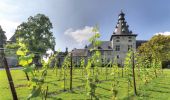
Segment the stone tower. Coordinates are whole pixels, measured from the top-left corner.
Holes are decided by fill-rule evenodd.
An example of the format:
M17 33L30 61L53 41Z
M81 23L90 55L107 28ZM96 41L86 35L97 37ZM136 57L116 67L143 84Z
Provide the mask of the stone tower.
M125 14L123 12L122 10L118 17L118 21L114 31L110 39L112 45L114 58L116 57L117 59L118 64L121 66L125 65L124 64L124 60L126 56L126 53L129 52L127 51L131 49L135 51L136 49L136 38L137 34L131 33L133 32L129 30L129 26L126 21L125 18Z

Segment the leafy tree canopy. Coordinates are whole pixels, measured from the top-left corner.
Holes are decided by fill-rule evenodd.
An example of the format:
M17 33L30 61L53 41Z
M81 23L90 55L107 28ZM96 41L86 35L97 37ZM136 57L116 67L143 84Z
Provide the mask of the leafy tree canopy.
M6 39L7 39L5 35L5 31L3 31L3 30L0 25L0 47L1 47L6 43Z
M151 58L149 59L154 58L155 60L155 58L160 60L163 61L170 60L170 36L159 35L155 35L157 36L152 37L149 41L141 45L138 49L138 50L140 54L141 55L146 57L147 58Z
M47 50L51 49L54 50L55 43L55 39L51 31L49 31L53 28L52 23L51 23L49 18L43 14L38 14L32 17L32 16L29 17L27 22L24 22L18 26L16 31L15 32L17 41L21 41L28 47L29 51L37 52L43 54L45 54Z

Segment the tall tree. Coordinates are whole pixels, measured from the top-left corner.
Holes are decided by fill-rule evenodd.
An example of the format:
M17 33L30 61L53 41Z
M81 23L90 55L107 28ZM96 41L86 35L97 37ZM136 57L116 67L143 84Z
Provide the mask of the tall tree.
M16 32L15 31L16 37L16 39L21 41L28 47L29 51L33 52L35 55L36 53L35 57L38 58L33 61L36 63L38 63L39 55L36 54L45 55L46 53L46 51L51 50L49 49L54 50L55 43L55 39L51 31L52 27L53 29L52 23L51 23L49 18L43 14L38 14L32 17L32 16L29 17L27 22L23 22L22 24L18 26Z
M0 67L4 66L3 65L2 57L3 59L2 54L4 52L2 48L3 48L5 43L6 43L6 39L7 39L5 35L5 31L3 31L3 29L1 27L0 25L0 60L1 58L0 63Z
M1 49L6 42L6 38L7 39L5 35L5 31L2 30L2 29L0 25L0 47Z
M157 35L153 37L149 40L149 41L141 45L138 49L138 50L141 56L142 55L144 58L144 60L148 59L150 61L150 65L154 60L159 61L166 61L170 60L170 36L161 35Z
M8 66L7 60L5 56L4 49L4 44L6 43L6 39L7 39L5 35L5 31L2 30L1 25L0 27L0 68L2 65L5 69L9 84L13 98L13 100L18 100L17 94L15 88L12 77L10 70Z

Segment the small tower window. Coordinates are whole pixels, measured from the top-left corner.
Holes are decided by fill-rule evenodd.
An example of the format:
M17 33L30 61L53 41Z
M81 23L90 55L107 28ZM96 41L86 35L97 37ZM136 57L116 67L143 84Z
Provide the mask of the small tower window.
M116 47L115 51L120 51L120 45L116 45Z
M116 40L116 42L121 42L118 40Z
M127 40L130 42L132 42L132 40Z

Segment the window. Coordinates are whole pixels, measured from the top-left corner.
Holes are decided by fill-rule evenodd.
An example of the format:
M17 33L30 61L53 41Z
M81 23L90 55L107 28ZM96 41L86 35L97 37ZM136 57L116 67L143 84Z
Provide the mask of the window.
M128 45L128 50L132 49L132 45Z
M127 40L130 42L132 42L132 40Z
M115 51L120 51L120 45L116 45L116 47Z
M121 42L118 40L116 40L116 42Z
M119 59L119 55L117 55L117 59Z
M130 39L133 37L128 37Z
M112 49L111 46L108 46L108 49Z
M98 48L98 49L102 49L99 45Z

